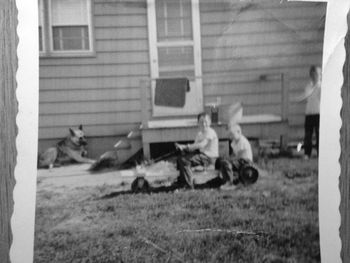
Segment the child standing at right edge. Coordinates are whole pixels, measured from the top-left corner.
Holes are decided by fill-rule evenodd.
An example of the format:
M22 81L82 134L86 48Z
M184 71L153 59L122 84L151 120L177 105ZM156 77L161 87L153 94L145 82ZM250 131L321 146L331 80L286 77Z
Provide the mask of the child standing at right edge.
M310 159L312 152L312 141L313 131L315 131L316 139L316 144L317 154L318 156L319 142L319 133L320 101L321 91L322 69L318 66L312 65L309 71L310 81L306 87L304 92L301 96L296 99L297 102L301 102L306 100L306 113L304 127L304 159Z

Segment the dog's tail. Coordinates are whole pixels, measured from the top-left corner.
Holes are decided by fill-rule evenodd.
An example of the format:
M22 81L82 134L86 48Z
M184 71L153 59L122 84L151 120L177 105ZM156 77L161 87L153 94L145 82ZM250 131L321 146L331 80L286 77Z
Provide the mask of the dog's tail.
M96 172L107 168L111 168L118 167L119 163L117 153L116 151L109 151L99 156L101 157L90 166L89 171Z

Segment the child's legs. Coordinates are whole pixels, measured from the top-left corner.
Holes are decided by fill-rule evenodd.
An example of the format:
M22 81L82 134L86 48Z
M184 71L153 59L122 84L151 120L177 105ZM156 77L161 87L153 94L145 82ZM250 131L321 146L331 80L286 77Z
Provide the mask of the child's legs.
M184 175L186 172L186 166L187 168L190 164L189 157L185 155L186 156L180 155L177 159L177 167L179 171L179 175L177 181L179 184L184 185L186 184L185 176Z
M211 160L208 156L199 152L191 152L183 154L182 154L178 156L177 161L177 166L179 170L180 170L187 166L192 167L198 166L200 165L205 166L210 164Z
M306 115L305 119L304 130L305 133L304 138L304 154L310 157L311 156L312 148L312 136L314 127L313 123L313 119L311 115Z
M177 160L177 166L179 170L180 173L178 179L178 183L189 186L192 188L194 187L193 182L193 174L191 168L191 167L200 166L198 165L204 166L208 166L211 162L212 161L209 157L202 153L198 152L193 152L195 153L187 153L189 154L183 156L179 156Z
M202 153L196 153L198 154L194 154L190 159L191 167L200 166L209 166L212 162L211 158L210 158L206 155Z
M196 158L196 154L190 153L185 155L180 155L177 159L177 165L179 172L179 176L177 180L179 184L184 186L187 185L191 187L193 187L193 176L192 172L190 168L193 166L200 165L195 163L200 159Z
M232 163L228 160L222 160L220 164L220 170L223 178L225 182L229 182L232 184L237 182L239 178L238 177L238 173L234 170L236 170Z

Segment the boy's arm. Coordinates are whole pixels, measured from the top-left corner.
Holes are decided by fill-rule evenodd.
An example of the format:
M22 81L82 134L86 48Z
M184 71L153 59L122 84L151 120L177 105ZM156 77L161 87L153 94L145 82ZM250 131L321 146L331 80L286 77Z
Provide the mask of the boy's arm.
M316 87L312 87L312 89L309 84L308 87L307 85L304 91L301 95L295 97L294 100L297 102L302 102L308 99L312 94L315 88Z
M242 154L241 152L242 157L240 157L248 160L253 161L253 157L251 145L247 139L246 138L243 149L242 150Z
M182 151L183 150L193 151L195 150L204 148L209 142L209 140L207 139L200 140L202 141L195 140L195 142L191 144L181 144L175 143L175 147L180 150Z
M248 149L242 149L238 154L239 158L246 159L250 160L251 158L250 154Z
M196 150L200 150L206 147L208 144L217 139L217 135L215 131L211 129L206 133L204 138L200 136L197 135L195 140L193 144L189 144L187 148L191 151Z
M187 147L189 151L193 151L195 150L204 148L209 142L209 139L205 138L207 139L204 139L198 142L198 141L193 142L195 143L189 144L188 143Z
M252 151L251 146L248 140L243 143L243 148L237 151L233 150L233 154L230 156L231 158L246 159L252 161ZM231 147L233 148L232 144Z
M175 143L176 150L177 149L181 151L185 150L187 147L187 145L183 144Z

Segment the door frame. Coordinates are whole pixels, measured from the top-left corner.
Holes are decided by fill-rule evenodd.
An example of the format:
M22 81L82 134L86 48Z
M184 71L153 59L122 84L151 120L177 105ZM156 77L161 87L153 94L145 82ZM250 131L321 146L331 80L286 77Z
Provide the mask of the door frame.
M156 4L155 1L157 0L147 0L147 13L148 25L149 47L150 69L151 80L159 79L158 47L177 46L193 46L194 62L194 79L189 79L196 85L198 97L199 97L202 109L204 106L202 76L202 60L201 43L200 20L200 15L199 0L191 0L192 18L192 28L193 40L176 41L176 45L166 43L158 42L157 39ZM152 110L153 108L153 95L152 97ZM173 114L176 115L183 115L185 114ZM153 85L153 81L151 81L151 86ZM194 115L190 113L185 115Z

